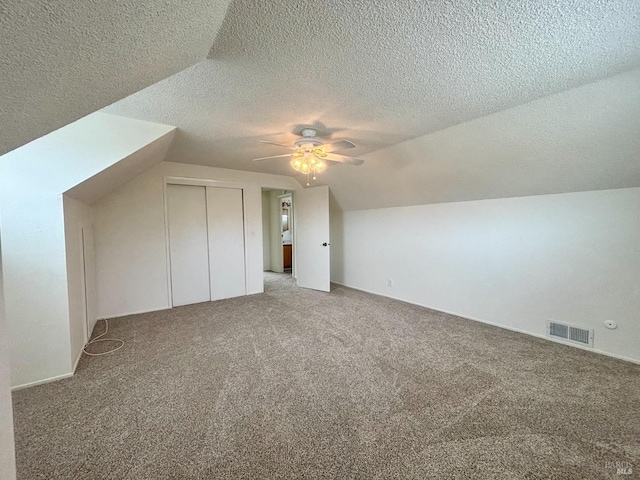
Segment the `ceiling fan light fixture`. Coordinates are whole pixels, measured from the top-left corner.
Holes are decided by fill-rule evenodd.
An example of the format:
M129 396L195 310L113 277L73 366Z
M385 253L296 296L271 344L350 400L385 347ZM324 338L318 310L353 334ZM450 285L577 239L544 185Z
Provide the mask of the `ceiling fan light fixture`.
M307 176L307 186L310 186L309 181L312 175L314 181L317 174L325 170L328 161L356 165L363 164L363 160L335 153L337 151L357 147L354 143L348 140L334 140L333 142L326 144L321 140L316 137L317 131L313 128L303 128L300 133L301 138L294 142L294 146L290 147L286 145L265 141L260 142L290 149L291 153L287 154L253 159L253 161L261 161L276 158L291 157L290 166L295 170Z
M302 164L298 171L299 171L304 174L308 174L311 170L310 166L306 163L305 163L303 164Z
M292 154L292 159L290 163L291 167L303 174L308 176L312 175L314 180L315 180L317 174L323 171L326 167L326 162L316 155L323 152L314 146L310 145L297 148Z

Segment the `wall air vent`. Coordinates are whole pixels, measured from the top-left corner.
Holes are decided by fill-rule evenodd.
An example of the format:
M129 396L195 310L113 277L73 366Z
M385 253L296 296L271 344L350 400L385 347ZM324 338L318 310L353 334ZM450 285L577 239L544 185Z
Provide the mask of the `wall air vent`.
M580 344L586 346L593 347L593 343L594 331L566 324L559 323L554 321L547 321L547 336L560 339L570 342Z

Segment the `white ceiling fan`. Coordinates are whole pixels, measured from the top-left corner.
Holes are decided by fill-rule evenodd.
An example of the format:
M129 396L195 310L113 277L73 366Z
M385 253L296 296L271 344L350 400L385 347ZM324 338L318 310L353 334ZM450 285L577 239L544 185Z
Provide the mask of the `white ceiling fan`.
M328 162L346 163L352 165L360 165L364 163L364 160L335 153L337 151L357 147L354 143L348 140L337 140L326 144L316 136L318 131L314 128L303 128L300 133L302 137L295 142L293 147L286 145L265 141L260 141L262 143L279 146L291 150L291 153L286 154L253 159L253 161L259 161L282 158L291 157L290 163L293 168L298 171L309 176L313 175L313 179L316 180L316 174L324 170ZM306 185L309 186L309 180Z

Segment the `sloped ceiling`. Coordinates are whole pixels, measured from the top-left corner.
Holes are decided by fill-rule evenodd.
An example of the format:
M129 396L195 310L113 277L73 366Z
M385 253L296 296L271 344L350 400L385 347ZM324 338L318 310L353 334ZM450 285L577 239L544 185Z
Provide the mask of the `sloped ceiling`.
M544 149L545 135L527 134L526 111L514 110L513 116L493 117L492 132L509 131L514 141L523 140L522 146L490 153L500 161L475 160L492 179L492 188L479 188L472 180L458 184L456 195L399 195L399 191L435 190L442 175L453 176L473 164L475 152L499 147L491 136L475 135L464 140L469 156L443 151L436 178L428 164L430 157L420 148L403 148L401 157L393 153L392 146L628 71L640 66L640 3L634 0L594 1L557 0L553 2L472 0L458 2L376 1L296 1L240 0L232 3L208 59L105 109L111 113L159 122L180 127L166 159L173 161L291 175L286 159L254 164L253 157L286 153L279 148L259 144L260 139L291 144L302 125L315 124L326 137L353 139L359 146L347 153L372 160L361 167L332 166L320 179L331 186L344 209L531 194L626 185L630 177L623 168L617 177L590 180L571 175L569 165L563 181L550 188L541 179L554 177L553 162L566 162L565 153L579 138ZM556 112L555 106L536 119L555 129L568 118L597 117L599 112L585 98L568 106L575 112ZM548 159L535 181L514 182L503 172L518 170L523 161L535 157L528 150L540 146ZM586 129L594 135L588 141L599 152L619 139L613 129ZM616 160L617 151L589 158L593 149L584 149L588 165L604 160L627 163L627 157ZM394 190L377 202L356 200L369 196L373 186ZM410 190L401 177L393 178L400 168L413 173ZM388 170L371 167L383 154ZM624 92L633 99L636 91L632 85ZM552 97L562 110L562 97ZM462 132L453 130L453 143ZM638 146L630 142L618 150ZM514 121L522 131L514 132Z
M3 0L0 4L0 90L1 94L0 111L0 155L156 82L206 58L224 18L230 0L146 0L126 1L74 0L51 2L35 0Z
M114 163L65 192L65 194L90 206L163 160L175 132L172 130L126 157Z
M111 115L98 111L86 116L10 152L0 157L0 198L10 202L15 196L54 195L71 191L79 199L90 203L133 178L143 170L162 160L175 131L175 127ZM95 191L89 192L80 185L88 181Z
M321 173L319 180L330 185L338 205L344 210L350 210L569 192L640 186L640 68L629 72L543 98L400 143L364 156L366 163L360 167L338 165Z

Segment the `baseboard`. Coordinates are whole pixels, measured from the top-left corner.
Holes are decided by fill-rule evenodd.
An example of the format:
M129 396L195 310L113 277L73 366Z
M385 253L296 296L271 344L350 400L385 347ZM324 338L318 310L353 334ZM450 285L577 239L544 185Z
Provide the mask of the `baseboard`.
M511 331L531 336L570 347L602 355L640 365L640 360L619 355L604 351L575 344L556 339L550 338L545 335L539 334L516 328L474 317L416 302L411 301L401 298L376 292L361 288L356 287L331 280L334 284L371 294L376 295L429 309L485 324Z
M167 310L171 309L173 307L162 307L153 309L137 311L126 313L119 314L115 314L108 316L101 316L97 318L97 321L125 317L125 316L136 315L153 312Z
M32 382L11 387L12 392L40 385L45 384L64 379L69 378L73 376L73 372L64 374L49 378Z
M40 385L72 377L75 373L78 365L83 353L84 347L79 353L73 365L72 372L65 374L45 379L16 386L12 387L10 391L16 391Z

